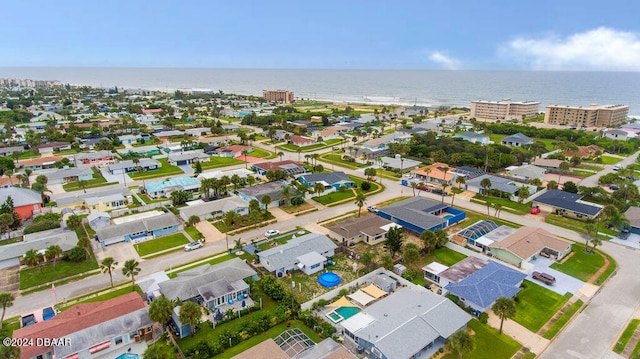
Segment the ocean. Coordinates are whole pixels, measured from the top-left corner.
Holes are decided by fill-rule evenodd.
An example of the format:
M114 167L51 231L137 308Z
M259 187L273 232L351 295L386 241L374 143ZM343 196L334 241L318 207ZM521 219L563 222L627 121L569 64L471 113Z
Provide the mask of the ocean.
M294 92L297 98L364 103L437 106L460 106L469 107L472 100L485 100L494 101L508 98L514 101L539 101L544 112L544 106L555 104L585 106L592 104L624 104L630 106L630 116L640 118L640 72L553 72L531 71L440 71L418 70L336 70L228 69L140 68L0 68L0 78L25 78L37 80L58 80L64 83L89 85L96 87L140 88L167 91L198 88L224 92L260 96L263 89L286 89Z

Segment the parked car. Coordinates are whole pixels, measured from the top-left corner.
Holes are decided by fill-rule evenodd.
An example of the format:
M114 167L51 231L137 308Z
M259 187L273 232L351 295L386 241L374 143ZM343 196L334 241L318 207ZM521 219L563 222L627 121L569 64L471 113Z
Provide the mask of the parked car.
M43 311L42 316L45 321L50 319L54 317L55 316L55 312L53 308L51 307L46 307L48 308L44 308Z
M279 232L281 231L273 229L265 232L264 236L267 237L275 236L281 233Z
M622 165L618 164L617 164L615 165L614 165L613 169L614 171L618 171L618 170L622 169Z
M198 240L185 245L184 249L185 251L189 251L197 249L203 247L203 243L199 240Z
M377 213L379 212L379 208L376 206L369 206L368 205L367 210L372 213Z
M548 285L551 285L555 283L556 279L552 276L546 273L533 271L532 276L533 278L542 282Z
M21 318L21 327L26 327L37 323L35 316L32 312L31 314L26 315Z
M621 189L620 188L618 185L613 185L613 184L609 186L610 191L611 190L615 190L614 191Z

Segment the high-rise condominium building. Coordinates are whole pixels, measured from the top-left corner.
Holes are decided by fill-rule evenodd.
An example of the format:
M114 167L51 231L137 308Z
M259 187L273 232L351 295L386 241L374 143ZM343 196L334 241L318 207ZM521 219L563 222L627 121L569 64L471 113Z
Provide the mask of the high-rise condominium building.
M263 90L263 97L268 101L278 102L282 102L286 104L294 102L294 93L289 91L283 90Z
M555 125L566 125L578 127L584 126L587 127L618 127L626 122L629 109L629 106L623 105L606 105L600 106L596 105L592 105L588 107L561 105L546 106L544 123Z
M536 117L538 114L540 103L533 101L513 102L509 99L498 101L473 101L471 104L471 117L483 119L497 119L501 120L510 119L516 119L521 120Z

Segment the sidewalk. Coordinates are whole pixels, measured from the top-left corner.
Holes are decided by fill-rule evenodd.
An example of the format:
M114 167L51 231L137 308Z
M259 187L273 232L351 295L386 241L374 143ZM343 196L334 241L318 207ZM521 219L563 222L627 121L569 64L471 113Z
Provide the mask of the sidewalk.
M544 338L530 331L521 325L510 319L505 319L503 327L503 333L511 337L534 353L538 354L543 352L550 343L550 340ZM496 329L500 329L500 318L491 311L486 311L489 315L488 324Z

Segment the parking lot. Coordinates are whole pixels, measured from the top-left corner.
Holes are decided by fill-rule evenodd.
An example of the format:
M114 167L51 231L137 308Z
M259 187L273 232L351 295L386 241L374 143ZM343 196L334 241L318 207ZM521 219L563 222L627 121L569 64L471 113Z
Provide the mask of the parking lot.
M538 256L537 259L531 262L534 266L533 268L527 271L527 279L535 283L542 285L555 292L562 295L566 294L568 292L575 294L584 284L584 282L556 270L549 268L549 266L555 262L551 259ZM547 273L556 278L555 284L551 285L547 285L540 281L533 279L532 274L534 271Z

